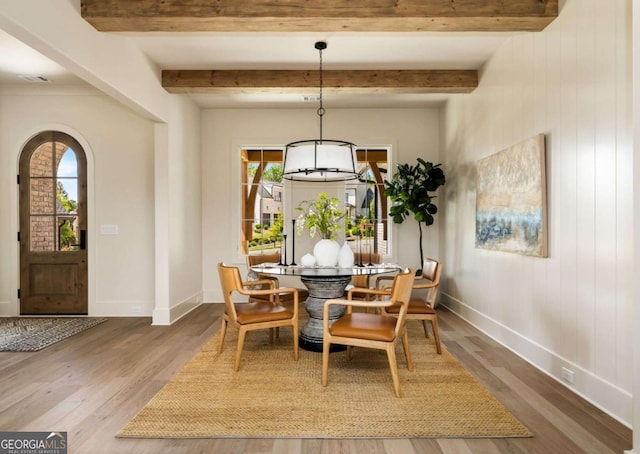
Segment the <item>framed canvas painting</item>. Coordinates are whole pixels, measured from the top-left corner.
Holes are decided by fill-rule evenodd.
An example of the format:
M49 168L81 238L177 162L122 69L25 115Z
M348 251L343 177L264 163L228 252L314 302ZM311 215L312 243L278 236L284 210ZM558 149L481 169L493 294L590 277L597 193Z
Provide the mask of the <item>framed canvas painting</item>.
M545 141L543 133L533 137L483 159L477 161L476 226L476 247L480 248L540 257L547 257L547 220L545 164Z

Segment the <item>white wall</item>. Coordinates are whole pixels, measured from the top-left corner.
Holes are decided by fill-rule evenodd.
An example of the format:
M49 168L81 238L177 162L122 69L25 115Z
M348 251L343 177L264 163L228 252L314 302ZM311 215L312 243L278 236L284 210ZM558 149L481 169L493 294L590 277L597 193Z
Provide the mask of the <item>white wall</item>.
M151 133L152 148L143 172L152 182L151 190L130 195L135 199L140 194L146 198L145 210L152 210L151 227L147 225L146 213L141 213L140 228L146 231L140 245L152 244L154 248L139 255L144 264L151 259L154 266L152 294L147 296L153 303L150 308L148 301L138 304L141 315L149 315L153 308L153 319L155 324L168 324L177 319L201 301L201 232L199 110L187 97L170 95L161 87L160 71L125 37L100 33L80 17L80 0L51 0L46 3L20 0L5 0L0 7L0 27L75 74L130 109L125 117L134 112L157 123L148 125L144 132ZM119 274L117 281L98 279L95 285L104 287L104 293L108 295L130 285L137 277L137 273L127 273L127 268L114 263L109 263L114 273ZM85 110L84 115L98 125L101 118L100 111ZM128 258L132 264L139 251L137 246L130 251L137 254ZM121 131L112 128L109 133L116 137ZM32 14L36 2L40 14ZM108 186L100 185L97 191L104 190Z
M288 142L318 137L318 121L314 108L289 110L233 109L205 110L202 115L203 221L203 285L206 301L222 301L215 264L220 261L245 265L238 248L240 210L239 187L240 177L239 150L241 146L272 145L283 146ZM418 156L439 163L439 109L332 109L328 106L324 121L324 138L349 140L359 145L392 145L392 162L406 162L415 163ZM412 220L395 227L392 261L413 266L419 265L419 254L417 250L418 229L416 223ZM438 256L437 216L435 225L425 231L424 250L427 255ZM296 256L306 252L296 242ZM318 184L316 192L324 190L323 184ZM290 216L285 206L285 216Z
M169 161L170 177L169 182L170 214L169 218L170 246L169 262L170 266L170 299L172 307L179 306L172 315L172 321L184 314L202 301L202 220L201 211L202 205L201 170L201 139L200 108L183 96L172 96L173 105L171 123L174 132L169 152Z
M168 124L156 123L154 129L155 148L154 153L154 174L155 268L155 306L153 312L153 325L170 325L202 302L202 254L201 181L200 110L189 98L171 95Z
M633 357L633 387L632 392L635 397L633 401L633 449L627 452L640 453L640 328L640 303L640 263L640 240L634 237L634 266L633 278L635 285L632 325L633 329L632 349ZM633 77L633 118L634 175L640 175L640 44L640 7L636 1L633 5L632 34ZM640 225L640 179L634 178L633 190L634 198L634 226Z
M37 0L1 0L0 5L0 28L49 58L100 90L127 106L142 116L160 121L168 121L168 97L160 82L160 70L135 46L131 46L127 37L101 33L81 18L80 11L80 0L49 0L45 2Z
M631 131L630 1L566 0L559 17L543 33L522 33L507 42L482 70L479 88L469 96L457 96L446 105L444 146L448 176L443 257L445 269L443 303L551 375L561 380L561 366L575 371L574 390L629 425L631 418L632 313L633 169ZM549 218L549 258L533 258L475 248L475 161L539 133L547 135L547 183Z
M89 315L132 315L132 306L140 306L141 314L150 315L154 304L153 123L140 117L108 97L92 90L57 90L26 88L12 89L4 88L0 93L0 209L3 218L0 225L0 315L18 315L17 297L19 252L16 237L18 229L18 211L16 178L19 155L23 145L31 136L42 130L57 129L67 132L80 141L88 155L89 226L88 233L89 267ZM119 235L100 235L101 224L118 224Z

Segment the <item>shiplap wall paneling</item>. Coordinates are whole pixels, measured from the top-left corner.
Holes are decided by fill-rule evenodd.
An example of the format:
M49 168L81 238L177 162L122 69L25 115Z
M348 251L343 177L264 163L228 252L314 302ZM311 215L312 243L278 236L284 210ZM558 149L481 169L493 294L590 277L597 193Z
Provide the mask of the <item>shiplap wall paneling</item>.
M634 209L633 188L634 175L633 166L628 163L634 162L633 149L632 103L630 99L632 77L631 73L632 31L629 25L632 14L630 1L617 1L616 6L615 38L616 74L615 86L616 110L616 198L617 202L616 213L621 218L632 218ZM633 319L633 300L632 293L618 292L616 296L617 305L615 325L617 332L615 349L621 357L617 362L616 381L624 389L632 390L633 349L629 349L627 344L633 335L632 329L639 330L640 326L634 326L627 321ZM634 234L633 222L618 222L616 236L616 252L619 264L616 269L616 288L633 288L634 260L630 253L634 241L640 241ZM636 349L635 356L640 358L640 354ZM640 426L636 426L636 430L640 431ZM640 445L635 447L640 451Z
M562 366L575 371L576 382L569 386L623 420L630 421L631 358L631 239L633 235L631 186L633 179L630 122L630 32L628 18L630 3L624 0L610 2L566 0L559 19L540 34L518 34L505 43L482 70L479 88L471 95L450 100L445 113L445 158L451 184L447 189L446 221L443 301L486 332L562 381ZM547 182L549 258L540 259L477 249L468 238L475 232L475 194L473 169L476 161L542 131L547 139Z
M598 19L595 25L595 58L597 63L594 67L596 80L595 91L596 132L595 137L595 178L597 190L595 196L595 234L597 239L595 252L596 280L595 296L598 306L595 340L597 354L595 360L595 373L609 381L616 382L616 336L611 335L616 329L616 224L618 220L616 209L616 117L616 57L615 8L598 1L593 7Z
M581 188L576 206L577 212L577 221L580 228L576 231L577 251L577 271L581 281L576 290L577 301L581 310L576 311L576 324L583 334L578 336L579 342L575 362L587 369L593 369L596 349L594 336L596 321L595 286L596 279L595 264L595 183L595 71L586 69L595 67L595 17L584 9L578 9L577 14L577 27L576 62L580 62L582 69L576 73L577 107L577 151L577 187ZM587 0L589 9L595 6L593 0Z

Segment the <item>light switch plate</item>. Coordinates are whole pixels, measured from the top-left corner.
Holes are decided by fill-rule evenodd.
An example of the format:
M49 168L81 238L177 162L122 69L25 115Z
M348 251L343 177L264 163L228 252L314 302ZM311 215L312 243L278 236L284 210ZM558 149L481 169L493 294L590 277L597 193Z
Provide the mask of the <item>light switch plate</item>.
M118 233L118 225L116 224L102 224L101 227L101 234L106 235L117 235Z

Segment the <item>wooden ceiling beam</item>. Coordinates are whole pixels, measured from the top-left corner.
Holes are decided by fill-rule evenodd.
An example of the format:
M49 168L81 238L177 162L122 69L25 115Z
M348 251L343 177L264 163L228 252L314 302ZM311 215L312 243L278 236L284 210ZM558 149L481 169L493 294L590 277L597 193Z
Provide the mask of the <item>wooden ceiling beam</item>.
M399 32L434 31L541 31L558 16L558 0L371 0L364 2L348 0L174 0L81 0L81 16L100 31L129 32L147 32L258 31L265 32L356 31Z
M162 85L169 93L190 94L223 93L284 93L317 94L319 85L319 75L317 70L302 71L294 70L163 70L162 75ZM463 93L471 93L478 85L478 75L476 70L323 70L323 89L328 93L438 93L442 94Z

